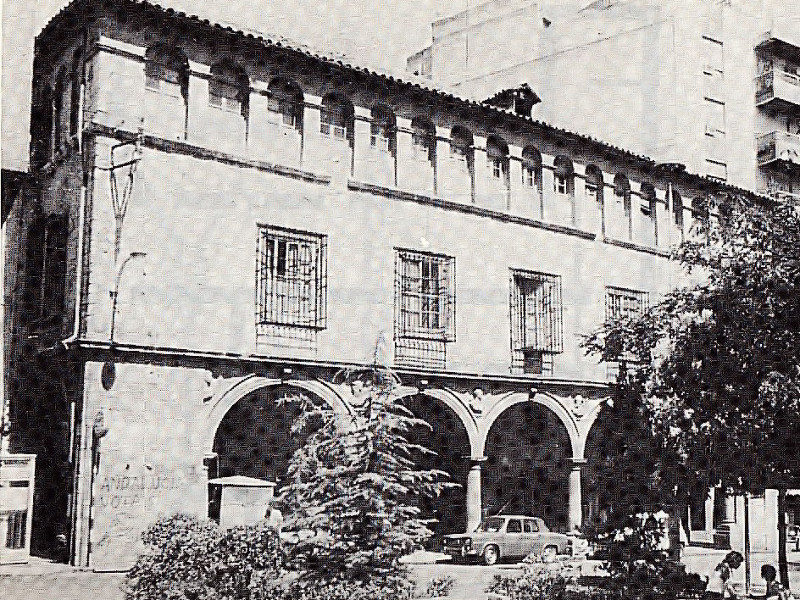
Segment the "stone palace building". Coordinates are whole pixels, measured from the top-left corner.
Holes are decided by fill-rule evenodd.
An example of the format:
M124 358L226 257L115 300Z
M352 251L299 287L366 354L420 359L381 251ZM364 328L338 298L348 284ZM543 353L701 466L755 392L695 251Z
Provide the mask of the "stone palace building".
M56 15L36 39L29 186L12 207L7 223L17 234L7 268L12 277L4 363L11 450L38 454L33 550L99 569L127 568L137 553L140 532L159 516L177 511L209 515L209 479L237 474L280 483L293 448L290 429L295 413L277 399L301 393L347 412L364 399L356 371L377 363L393 368L409 407L433 426L423 441L439 452L432 462L462 484L426 508L441 532L461 530L500 509L539 515L554 529L571 530L602 509L595 475L600 458L594 422L617 369L585 354L580 341L606 318L637 312L685 279L668 251L713 214L716 198L743 190L533 119L529 89L509 89L482 104L392 77L140 0L76 0ZM725 506L701 499L698 509L725 520Z

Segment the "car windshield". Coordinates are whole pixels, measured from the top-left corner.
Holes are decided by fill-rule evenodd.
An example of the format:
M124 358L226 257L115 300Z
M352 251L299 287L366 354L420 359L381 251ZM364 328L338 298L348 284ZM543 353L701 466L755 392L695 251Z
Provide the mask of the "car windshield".
M477 531L488 532L492 533L500 531L504 523L504 519L495 517L484 520L478 528Z

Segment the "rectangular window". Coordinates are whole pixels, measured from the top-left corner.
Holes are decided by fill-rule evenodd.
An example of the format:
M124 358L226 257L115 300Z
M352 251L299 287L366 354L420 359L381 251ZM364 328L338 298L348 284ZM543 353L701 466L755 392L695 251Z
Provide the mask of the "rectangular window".
M445 362L445 343L455 341L455 269L454 258L443 255L404 250L398 250L396 258L395 335L395 352L397 361L401 364L444 368Z
M320 115L320 134L337 139L348 140L348 132L350 119L345 108L337 105L330 106L324 105L321 110Z
M647 292L615 287L606 287L605 319L609 321L631 318L644 314L647 306L649 296ZM619 371L619 362L608 362L607 367L607 376L614 379ZM619 360L629 363L635 362L635 356L627 352L618 352L617 355Z
M517 270L512 270L511 281L511 321L512 371L537 374L552 373L552 355L563 352L561 281L560 276Z
M614 320L639 316L643 314L647 307L649 293L645 292L615 287L607 287L606 304L606 320Z
M29 321L36 321L63 316L64 310L67 267L68 219L65 215L39 219L32 224L28 234L26 257L26 289L25 293L26 317Z
M372 147L381 152L389 154L392 153L392 139L385 130L380 130L380 131L371 133L370 139L371 147Z
M212 78L209 82L209 104L227 111L242 114L244 114L244 103L243 92L238 86L228 82Z
M283 125L290 128L295 128L297 125L297 107L294 103L278 97L272 96L268 98L268 110L267 114L269 122L279 125Z
M324 329L326 325L326 237L320 235L270 227L261 227L259 231L257 281L257 326L280 325L298 328Z
M499 158L490 157L488 161L491 172L493 178L500 180L505 181L506 177L506 172L505 165L503 159Z
M564 175L556 174L554 176L554 191L558 194L566 195L568 192L567 178Z
M177 98L182 97L182 77L180 71L167 65L162 64L155 61L149 61L146 65L146 89L157 92L165 95Z
M709 74L724 73L724 62L723 43L708 36L703 36L704 69L704 73Z
M523 178L523 185L527 187L532 188L536 186L536 182L535 171L532 169L527 168L523 168L522 174Z
M710 159L706 159L705 163L706 163L707 176L712 179L722 182L727 181L727 164L721 161Z
M585 196L588 206L594 206L598 199L598 192L597 187L591 184L587 183L585 187Z

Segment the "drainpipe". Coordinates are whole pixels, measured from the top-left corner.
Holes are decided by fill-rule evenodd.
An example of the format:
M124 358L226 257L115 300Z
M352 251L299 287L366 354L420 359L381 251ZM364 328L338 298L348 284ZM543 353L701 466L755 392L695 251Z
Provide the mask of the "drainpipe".
M81 308L82 300L84 249L85 208L86 204L87 188L85 176L81 186L78 221L78 246L77 251L78 259L76 279L76 286L73 331L71 335L60 342L65 349L69 349L70 345L78 339L80 334Z

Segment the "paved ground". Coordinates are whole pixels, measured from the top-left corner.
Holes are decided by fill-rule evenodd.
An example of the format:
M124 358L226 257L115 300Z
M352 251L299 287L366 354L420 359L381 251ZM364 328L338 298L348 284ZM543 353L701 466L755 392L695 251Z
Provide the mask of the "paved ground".
M33 600L124 600L120 586L125 576L119 573L98 573L80 570L34 558L29 564L0 566L0 599ZM450 596L450 600L480 600L486 597L484 591L497 573L510 574L519 568L515 565L501 565L490 567L475 565L453 565L446 562L434 563L435 556L429 553L415 557L423 564L412 564L411 568L422 592L430 578L449 575L455 579L455 584ZM708 573L726 552L690 547L684 554L683 561L691 572ZM790 579L793 590L800 590L800 553L794 552L789 554L790 564ZM754 553L751 563L754 584L759 582L759 570L762 564L769 563L776 564L775 557ZM753 592L759 591L756 587Z

